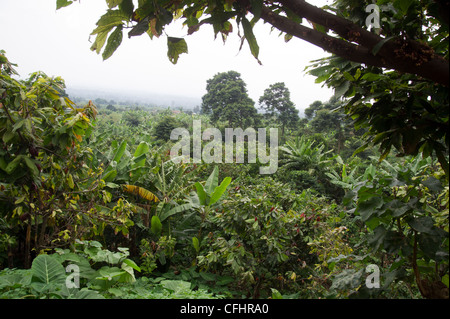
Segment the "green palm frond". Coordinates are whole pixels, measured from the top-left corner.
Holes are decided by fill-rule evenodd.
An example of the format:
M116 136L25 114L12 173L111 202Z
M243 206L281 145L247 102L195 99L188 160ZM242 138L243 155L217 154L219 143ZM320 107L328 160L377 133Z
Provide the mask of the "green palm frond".
M288 141L285 145L279 148L284 152L284 158L280 160L280 164L286 168L300 170L313 170L326 164L330 161L328 154L332 152L332 150L324 152L325 145L322 144L316 145L316 142L303 136L292 141Z

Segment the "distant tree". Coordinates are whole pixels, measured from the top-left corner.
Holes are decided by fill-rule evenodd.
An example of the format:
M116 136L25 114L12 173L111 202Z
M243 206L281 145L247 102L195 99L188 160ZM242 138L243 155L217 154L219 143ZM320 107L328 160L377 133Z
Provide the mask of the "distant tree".
M216 122L220 120L227 121L231 127L240 127L245 128L255 123L255 120L258 116L256 108L254 106L254 101L248 96L245 82L241 79L241 75L235 70L216 74L212 79L207 80L207 92L202 98L202 113L210 114L212 122Z
M309 120L310 120L315 116L315 112L323 107L323 103L320 101L315 101L307 108L304 111L305 117Z
M110 104L106 107L106 109L114 112L115 111L117 111L117 109L114 105Z
M133 127L137 126L141 124L142 120L138 113L131 111L127 111L129 112L125 112L122 116L123 121L124 120L126 124Z
M346 117L342 109L339 108L342 102L336 98L332 97L328 102L324 103L317 101L312 103L309 108L305 109L305 114L310 120L310 126L314 131L319 133L328 132L333 133L337 141L336 150L339 154L344 147L344 143L346 139L346 127L348 131L349 125L346 120Z
M155 137L159 140L163 140L166 141L170 140L170 135L173 129L180 127L185 127L185 124L176 119L175 117L171 116L166 116L155 126L154 133Z
M98 105L108 104L108 101L102 98L98 98L94 100L94 102L97 106Z
M292 127L297 124L299 120L298 111L295 107L294 103L290 99L290 93L284 82L279 82L269 86L269 88L265 90L263 95L260 97L259 101L260 107L266 111L270 116L275 116L277 120L281 125L282 137L286 136L285 135L285 127Z

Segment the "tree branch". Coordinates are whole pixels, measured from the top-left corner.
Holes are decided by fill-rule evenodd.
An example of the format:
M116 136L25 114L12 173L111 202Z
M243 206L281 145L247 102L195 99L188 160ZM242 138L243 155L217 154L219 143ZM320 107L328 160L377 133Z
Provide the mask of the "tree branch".
M326 34L299 24L283 16L277 14L266 8L262 8L261 17L265 22L269 23L281 31L285 32L320 47L324 50L355 62L368 64L379 67L388 67L379 57L373 55L367 48L330 36Z
M284 6L299 16L332 30L344 39L339 39L296 23L285 17L279 15L264 7L261 14L261 18L275 27L282 31L302 39L322 48L327 51L342 57L351 61L396 70L403 73L414 74L449 87L449 62L442 57L435 54L430 46L415 41L398 38L389 41L361 27L350 21L325 11L302 0L277 0ZM373 48L382 41L386 41L377 53L373 55Z
M334 31L340 36L348 41L355 42L367 48L372 48L383 39L377 35L364 29L352 22L346 19L330 13L324 10L310 4L303 0L277 0L283 5L291 10L300 17L308 19L308 20L326 27Z

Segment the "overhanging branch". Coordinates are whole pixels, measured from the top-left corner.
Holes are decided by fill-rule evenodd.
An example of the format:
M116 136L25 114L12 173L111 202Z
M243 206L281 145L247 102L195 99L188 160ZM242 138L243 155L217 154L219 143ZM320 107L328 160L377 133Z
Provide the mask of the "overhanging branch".
M433 52L431 48L424 44L399 38L388 41L377 35L364 29L350 21L325 11L302 0L278 0L277 2L289 9L297 15L332 30L343 39L339 39L306 27L263 7L261 14L261 18L278 29L322 48L327 51L354 62L363 63L368 65L396 70L403 73L414 74L449 87L449 62ZM382 41L386 41L376 55L373 52L374 47Z
M368 64L379 67L388 67L381 59L373 55L367 48L333 37L326 34L299 24L298 24L287 18L279 15L266 8L263 8L261 14L261 18L281 31L292 35L324 49L324 50L355 62Z

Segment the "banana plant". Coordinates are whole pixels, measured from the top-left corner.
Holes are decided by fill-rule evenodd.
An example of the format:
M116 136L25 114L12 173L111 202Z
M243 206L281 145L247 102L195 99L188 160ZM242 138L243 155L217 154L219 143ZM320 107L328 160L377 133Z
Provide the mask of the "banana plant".
M220 184L218 180L219 174L218 166L216 166L204 184L199 182L194 183L195 192L193 190L186 199L185 203L176 206L169 209L161 209L158 213L159 220L162 221L173 215L187 211L192 210L199 213L201 218L201 223L197 238L200 238L203 224L206 218L215 205L217 205L231 183L231 177L225 177ZM195 236L193 239L194 249L199 250L198 240Z
M196 191L196 193L191 194L190 202L193 206L199 210L201 217L201 223L198 235L198 238L201 238L202 227L206 218L211 210L218 202L221 198L227 189L231 182L231 177L225 177L219 185L218 179L219 171L217 166L215 166L212 173L208 178L204 185L198 182L194 184Z
M188 203L178 205L177 201L181 200L192 186L192 178L194 171L189 171L189 167L183 164L179 165L174 163L171 161L161 162L161 163L153 168L153 175L148 183L150 185L149 189L153 191L158 196L160 200L156 209L156 214L160 221L162 222L169 217L187 210L193 207Z
M218 178L219 172L217 166L215 166L212 173L206 181L204 187L201 183L197 182L194 185L196 189L199 204L203 207L211 208L222 196L228 187L231 182L231 177L225 177L219 186L218 182Z
M356 164L354 169L348 172L348 167L343 161L339 155L335 157L337 163L342 166L341 174L334 169L330 169L330 171L324 173L330 178L330 182L334 184L339 186L345 190L351 190L356 184L362 180L364 176L360 175L361 176L355 176L355 174L359 168Z
M146 167L149 171L148 163L146 163L148 160L147 156L150 151L150 147L149 143L142 141L137 147L132 155L127 149L128 142L123 140L120 144L116 141L112 141L112 150L105 156L108 162L103 173L102 178L107 184L109 186L113 188L118 187L115 184L122 182L136 183L141 176L146 174ZM153 158L149 159L153 161Z

